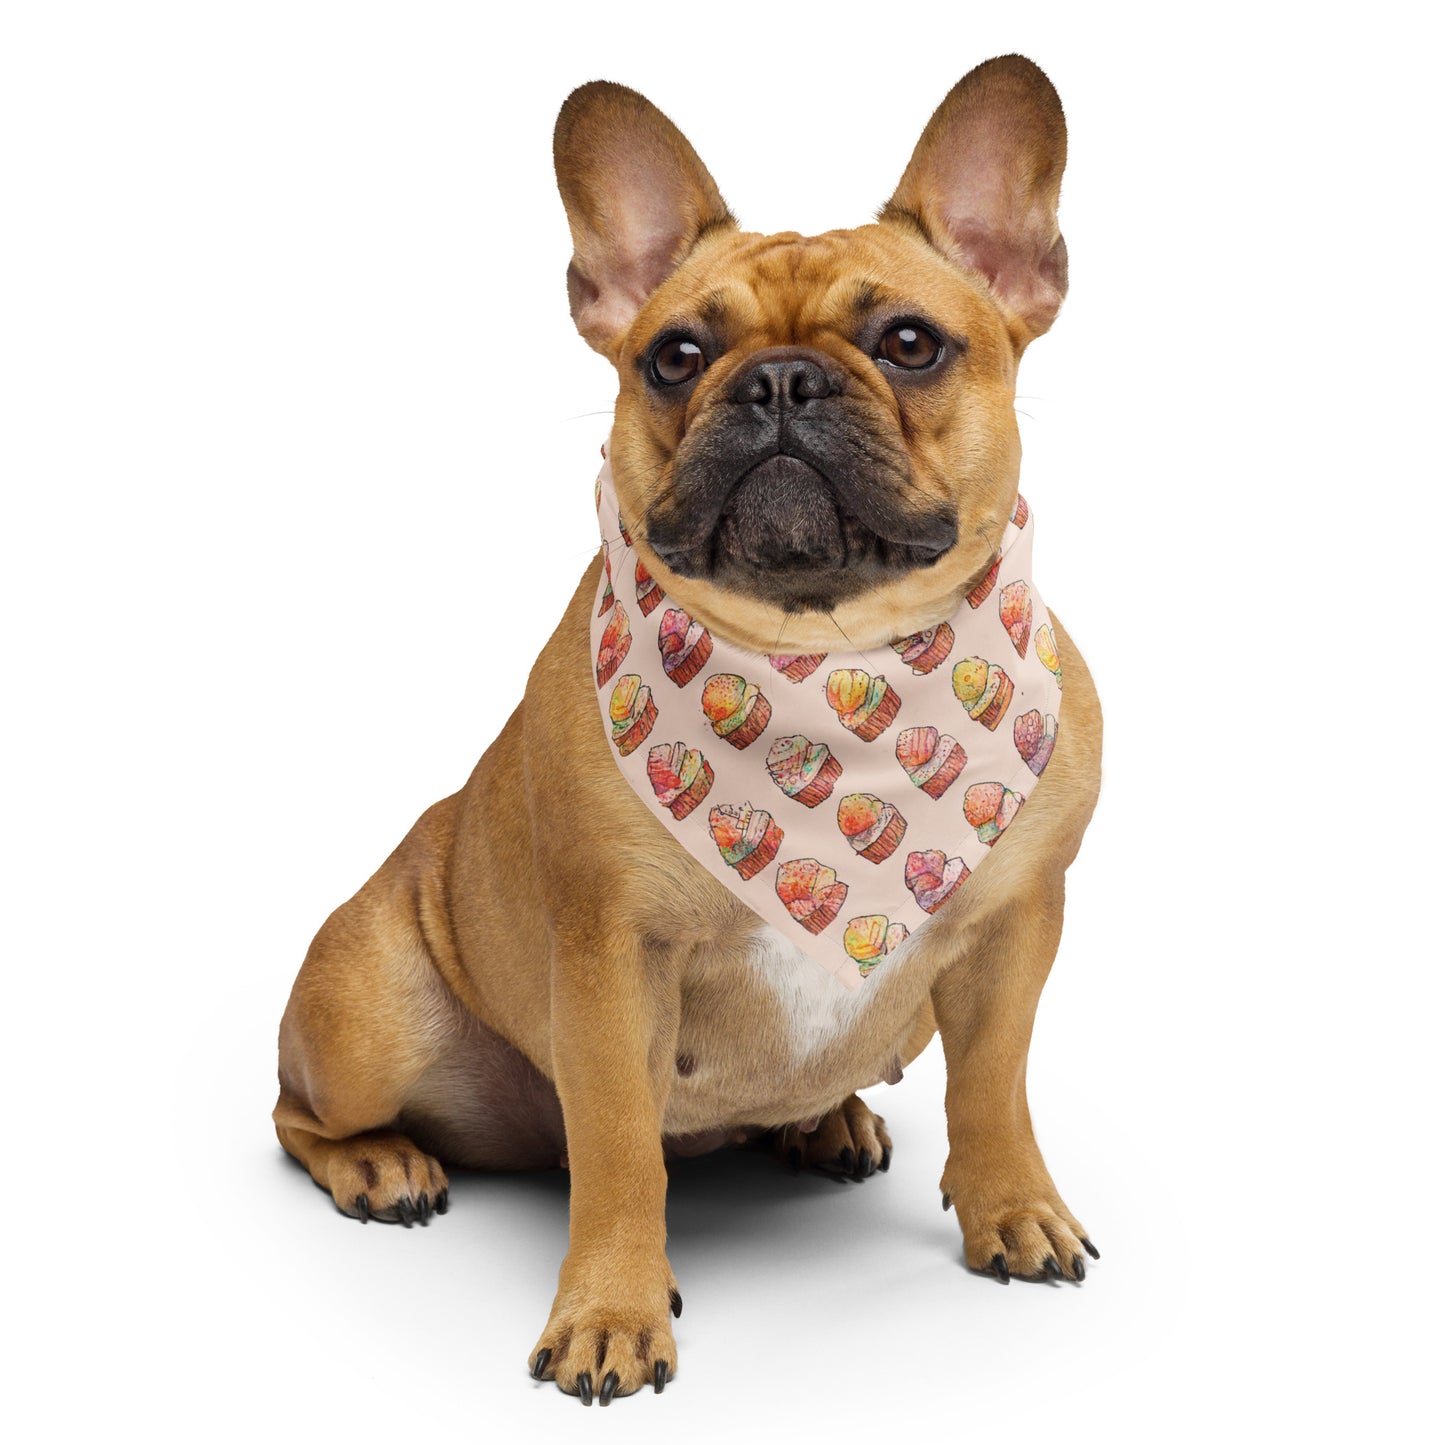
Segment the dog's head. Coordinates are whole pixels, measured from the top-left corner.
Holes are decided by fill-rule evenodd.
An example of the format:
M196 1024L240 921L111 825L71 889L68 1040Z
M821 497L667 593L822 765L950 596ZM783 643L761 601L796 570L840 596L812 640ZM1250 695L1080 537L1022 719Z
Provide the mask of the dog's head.
M618 498L641 558L678 604L732 641L762 653L877 646L948 618L996 556L1018 481L1019 443L1013 407L1016 366L1026 344L1050 326L1066 290L1066 251L1055 216L1067 145L1062 107L1050 82L1031 61L1014 55L986 62L957 83L933 116L878 223L812 237L742 233L690 143L644 96L604 81L580 87L564 104L554 135L556 169L575 249L567 280L573 316L583 337L616 365L620 380L610 456Z

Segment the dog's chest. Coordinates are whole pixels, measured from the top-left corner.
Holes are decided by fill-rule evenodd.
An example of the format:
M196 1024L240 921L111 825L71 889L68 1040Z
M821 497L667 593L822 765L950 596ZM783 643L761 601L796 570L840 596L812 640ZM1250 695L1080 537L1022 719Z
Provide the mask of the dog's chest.
M793 1058L801 1063L864 1027L888 986L885 977L866 978L856 989L846 989L817 962L775 928L765 927L753 939L746 955L746 968L759 985L771 996L780 1034ZM900 962L907 968L907 955Z
M685 984L679 1042L679 1074L670 1095L667 1117L668 1132L683 1133L743 1123L772 1124L810 1117L830 1109L850 1093L896 1075L897 1061L928 998L927 926L857 988L849 991L781 932L764 925L701 959Z

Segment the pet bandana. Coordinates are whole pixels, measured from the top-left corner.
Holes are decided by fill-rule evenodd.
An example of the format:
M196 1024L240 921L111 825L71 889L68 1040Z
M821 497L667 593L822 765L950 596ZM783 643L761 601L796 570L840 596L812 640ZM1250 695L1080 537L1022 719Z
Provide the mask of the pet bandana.
M600 718L617 765L640 799L687 851L767 922L805 950L851 990L959 890L1021 808L1055 749L1063 674L1049 617L1030 575L1033 517L1021 496L1005 530L1000 557L950 620L862 654L846 646L826 654L766 657L727 644L667 597L639 560L618 505L606 452L596 488L604 561L590 627Z

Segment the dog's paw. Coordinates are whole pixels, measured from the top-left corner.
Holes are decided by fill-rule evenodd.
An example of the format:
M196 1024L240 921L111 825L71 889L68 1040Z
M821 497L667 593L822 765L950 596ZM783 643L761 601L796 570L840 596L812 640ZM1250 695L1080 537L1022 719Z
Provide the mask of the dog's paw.
M574 1264L570 1256L563 1266L559 1289L547 1325L527 1361L534 1379L553 1380L564 1392L578 1396L584 1405L608 1405L614 1397L631 1394L649 1384L659 1394L677 1370L677 1352L671 1329L671 1317L681 1313L682 1299L666 1260L618 1277L614 1267Z
M354 1136L331 1144L326 1154L326 1182L340 1211L365 1223L372 1220L409 1226L428 1223L433 1213L445 1214L448 1207L448 1180L439 1163L416 1147L409 1139L398 1133L375 1133Z
M965 1262L969 1269L992 1275L1006 1285L1014 1277L1035 1281L1072 1281L1082 1283L1086 1272L1085 1256L1100 1257L1083 1227L1051 1190L1040 1189L1011 1191L990 1200L962 1179L951 1180L947 1171L941 1182L944 1209L956 1208L963 1234Z
M891 1162L892 1144L882 1117L874 1113L854 1094L817 1121L804 1121L778 1130L774 1138L774 1154L783 1162L796 1171L805 1167L816 1168L843 1178L861 1180L878 1171L887 1171Z

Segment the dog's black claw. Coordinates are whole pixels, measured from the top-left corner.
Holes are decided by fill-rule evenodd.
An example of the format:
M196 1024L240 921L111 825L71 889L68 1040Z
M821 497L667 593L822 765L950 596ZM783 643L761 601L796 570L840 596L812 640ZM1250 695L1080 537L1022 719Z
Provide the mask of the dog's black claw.
M615 1371L609 1371L604 1378L599 1395L599 1404L604 1407L608 1406L614 1397L620 1384L620 1378Z
M1088 1238L1084 1238L1080 1241L1087 1253L1096 1261L1100 1258L1100 1254L1098 1250Z
M593 1401L593 1391L590 1373L585 1372L578 1377L577 1384L579 1397L584 1406L590 1407Z
M996 1254L991 1261L991 1265L1001 1283L1008 1285L1010 1281L1010 1274L1006 1258L1003 1254Z
M952 1203L950 1194L946 1192L942 1194L942 1208L944 1212L948 1212Z
M799 1173L802 1166L803 1156L801 1149L795 1146L789 1149L788 1154L788 1163L793 1173Z
M683 1302L680 1293L677 1289L673 1288L670 1292L669 1298L671 1311L674 1317L680 1318L683 1307Z
M660 1360L655 1362L654 1371L654 1389L656 1394L662 1393L667 1381L667 1365L665 1361Z
M1074 1255L1072 1263L1072 1267L1074 1279L1079 1282L1083 1282L1085 1278L1086 1269L1084 1258L1082 1255Z
M448 1188L444 1187L438 1194L435 1204L435 1211L438 1215L442 1215L446 1214L449 1206L449 1193Z
M411 1228L415 1219L415 1212L409 1199L403 1198L398 1205L398 1211L400 1220L406 1228Z
M539 1380L543 1379L545 1371L553 1353L551 1348L543 1348L537 1353L531 1372L532 1378Z
M875 1166L871 1153L864 1149L858 1156L857 1172L859 1176L866 1178L874 1172Z
M418 1205L418 1215L420 1223L424 1226L428 1223L431 1216L432 1207L429 1195L425 1192L419 1196Z
M845 1146L840 1152L838 1159L841 1168L844 1173L853 1173L855 1166L855 1155L851 1147Z
M1056 1259L1051 1255L1045 1258L1043 1265L1044 1273L1050 1277L1060 1279L1064 1277L1063 1272Z
M364 1225L369 1221L370 1213L369 1201L367 1194L360 1194L356 1199L355 1204L358 1217Z
M891 1147L883 1146L882 1155L877 1167L880 1172L888 1172L891 1161Z

